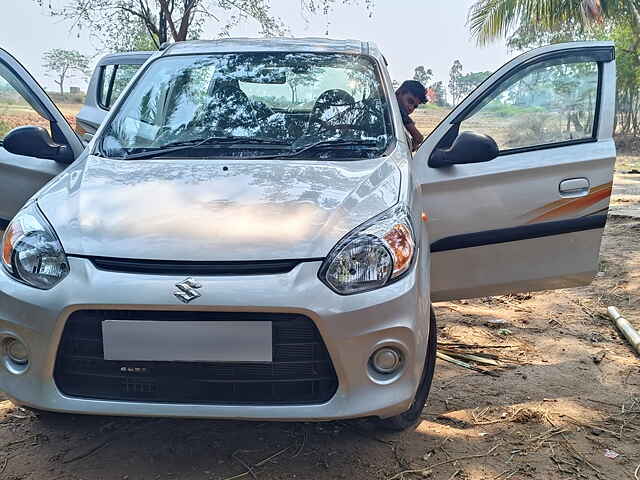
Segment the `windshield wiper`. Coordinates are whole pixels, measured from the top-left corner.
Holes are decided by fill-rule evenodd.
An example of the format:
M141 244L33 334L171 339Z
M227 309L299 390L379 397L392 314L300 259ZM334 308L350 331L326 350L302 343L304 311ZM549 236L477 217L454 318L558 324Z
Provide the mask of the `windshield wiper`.
M290 143L283 140L278 139L254 137L232 136L213 136L203 139L190 140L184 141L170 142L160 147L156 147L137 153L126 155L123 159L127 160L151 158L157 156L207 145L234 145L238 144L257 145L290 145Z
M300 156L301 154L309 152L313 150L339 147L367 147L366 150L377 150L381 147L378 140L348 140L344 139L340 140L336 139L337 140L324 140L315 142L293 149L286 153L255 157L251 158L258 159L291 158Z

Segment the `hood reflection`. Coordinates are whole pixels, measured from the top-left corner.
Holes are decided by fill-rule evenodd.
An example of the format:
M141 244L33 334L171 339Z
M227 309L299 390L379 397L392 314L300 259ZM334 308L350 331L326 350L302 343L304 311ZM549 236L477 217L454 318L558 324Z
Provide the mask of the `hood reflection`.
M363 221L394 204L398 194L399 172L393 164L382 159L335 163L219 160L212 161L170 160L120 161L90 156L83 165L73 167L39 199L39 204L56 229L67 253L126 258L191 260L253 260L323 257L343 235Z

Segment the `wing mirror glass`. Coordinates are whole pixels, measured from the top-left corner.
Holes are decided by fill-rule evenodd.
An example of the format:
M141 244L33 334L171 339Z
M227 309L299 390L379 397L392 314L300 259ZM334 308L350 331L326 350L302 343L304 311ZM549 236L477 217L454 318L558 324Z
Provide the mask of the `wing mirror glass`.
M435 149L429 158L428 165L433 168L440 168L460 164L476 163L487 162L497 157L499 152L498 146L494 139L486 135L466 131L460 133L455 139L450 147L445 149Z
M11 130L4 138L2 142L4 149L13 154L53 160L68 163L73 161L73 153L70 148L66 145L59 144L54 141L47 130L38 126L22 126Z

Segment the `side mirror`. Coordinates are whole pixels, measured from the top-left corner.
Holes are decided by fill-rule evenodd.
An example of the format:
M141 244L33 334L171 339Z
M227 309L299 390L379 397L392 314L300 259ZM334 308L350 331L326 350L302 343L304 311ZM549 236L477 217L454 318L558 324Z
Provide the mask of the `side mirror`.
M435 149L430 156L428 163L429 167L436 168L440 168L460 164L487 162L497 157L499 152L498 147L494 139L486 135L466 131L459 133L449 149Z
M73 161L73 153L67 145L56 144L46 129L36 126L23 126L11 130L4 138L2 144L5 150L13 154L53 160L68 163Z

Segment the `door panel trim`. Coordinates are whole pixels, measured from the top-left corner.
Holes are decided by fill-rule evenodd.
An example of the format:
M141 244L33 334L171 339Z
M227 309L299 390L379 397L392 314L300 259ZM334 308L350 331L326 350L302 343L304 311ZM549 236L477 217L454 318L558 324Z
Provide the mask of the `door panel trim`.
M431 244L431 253L446 251L525 240L602 228L606 225L607 214L592 215L566 220L537 223L529 225L484 231L452 236L443 238Z

